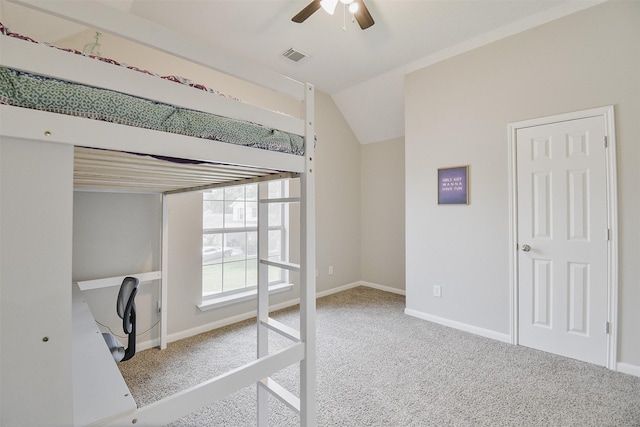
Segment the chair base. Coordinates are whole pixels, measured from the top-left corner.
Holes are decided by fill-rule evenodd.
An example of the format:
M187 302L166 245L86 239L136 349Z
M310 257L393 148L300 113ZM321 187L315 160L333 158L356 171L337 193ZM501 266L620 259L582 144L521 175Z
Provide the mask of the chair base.
M123 360L125 353L125 349L124 347L115 336L110 333L102 333L103 337L114 359L117 363Z

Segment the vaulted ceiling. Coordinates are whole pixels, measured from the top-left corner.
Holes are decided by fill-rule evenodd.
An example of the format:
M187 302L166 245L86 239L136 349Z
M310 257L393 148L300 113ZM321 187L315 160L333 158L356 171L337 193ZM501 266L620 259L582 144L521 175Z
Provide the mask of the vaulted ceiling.
M376 24L362 31L340 4L333 17L320 9L302 24L292 23L291 18L312 0L101 0L101 2L169 28L231 54L245 58L298 80L311 82L320 90L331 95L360 142L364 144L402 137L404 133L404 111L403 78L407 73L493 41L597 4L603 0L364 0ZM20 28L29 28L29 34L43 40L54 40L68 35L73 29L38 24L29 12L3 0L1 17L20 23ZM285 58L282 53L292 48L309 56L297 63ZM65 0L71 6L76 2L85 0Z

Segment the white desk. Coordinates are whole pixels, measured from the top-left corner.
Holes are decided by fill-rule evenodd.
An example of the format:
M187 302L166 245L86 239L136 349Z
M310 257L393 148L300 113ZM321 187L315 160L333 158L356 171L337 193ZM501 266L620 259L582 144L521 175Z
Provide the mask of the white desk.
M84 300L82 293L77 285L73 283L72 319L73 323L72 330L73 343L72 347L74 422L74 426L84 426L98 424L132 413L138 408L111 354L106 345L88 305Z

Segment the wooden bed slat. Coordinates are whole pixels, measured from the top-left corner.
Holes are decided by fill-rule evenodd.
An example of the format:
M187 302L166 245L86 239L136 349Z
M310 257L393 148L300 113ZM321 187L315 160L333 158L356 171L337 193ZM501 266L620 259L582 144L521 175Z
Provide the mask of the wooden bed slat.
M203 190L212 185L236 183L245 183L251 179L261 179L265 176L271 176L279 172L266 169L201 163L197 164L176 163L147 156L142 156L129 153L105 150L99 150L82 147L75 147L74 154L74 189L96 190L114 189L147 192L163 192L180 190L185 188Z

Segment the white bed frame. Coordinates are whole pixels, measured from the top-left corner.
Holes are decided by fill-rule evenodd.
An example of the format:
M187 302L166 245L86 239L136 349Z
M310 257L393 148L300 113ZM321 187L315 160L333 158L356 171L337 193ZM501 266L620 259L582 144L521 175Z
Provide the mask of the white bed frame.
M303 103L304 118L296 118L273 112L45 46L0 36L0 63L6 66L62 79L111 89L158 101L258 123L305 136L305 156L298 156L56 114L0 105L0 337L0 425L79 425L77 414L86 405L78 403L78 382L82 380L74 369L73 347L77 316L72 314L71 268L73 180L73 146L135 152L275 170L299 176L301 181L301 196L287 201L301 205L301 262L299 266L283 263L280 267L300 272L300 331L295 331L269 318L268 295L266 287L267 263L261 261L258 291L258 358L249 364L149 405L103 416L90 425L162 425L177 419L251 384L257 384L258 425L267 425L267 393L271 393L300 414L300 425L316 426L315 377L315 261L314 146L314 88L252 65L240 63L205 46L130 15L91 1L78 2L23 0L4 0L26 6L146 45L291 96ZM153 272L153 278L161 276L162 308L160 342L163 349L167 343L167 260L169 232L165 215L163 230L162 272ZM270 379L271 374L293 364L300 365L300 394L298 398ZM276 331L292 340L292 346L275 353L268 353L268 330ZM83 311L75 289L73 309ZM47 203L46 218L39 211L42 203ZM109 398L102 397L96 405L107 406ZM267 215L259 214L261 225L266 221ZM38 194L38 202L32 202L33 194Z

